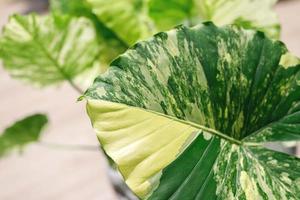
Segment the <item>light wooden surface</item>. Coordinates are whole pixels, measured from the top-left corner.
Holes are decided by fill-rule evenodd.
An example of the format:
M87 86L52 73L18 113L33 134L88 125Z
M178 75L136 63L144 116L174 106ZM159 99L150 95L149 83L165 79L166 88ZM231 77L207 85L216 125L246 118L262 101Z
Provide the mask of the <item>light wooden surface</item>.
M74 151L59 149L50 149L39 145L33 144L24 151L20 157L18 153L0 160L0 200L97 200L115 200L116 198L108 181L105 168L106 164L105 160L100 152L86 151ZM96 138L92 130L88 119L85 113L84 103L76 103L77 94L66 84L59 87L43 89L44 90L35 89L11 78L1 67L0 69L0 130L12 122L31 113L40 112L47 113L50 117L51 124L47 129L43 137L44 141L60 143L81 144L97 144ZM282 24L282 39L294 54L300 56L300 1L296 1L281 2L276 8ZM19 12L25 7L22 2L6 4L0 0L0 27L6 22L7 16L15 12Z
M73 151L61 149L48 148L43 146L33 144L28 147L21 156L17 153L0 160L0 200L110 200L116 199L107 178L106 171L106 162L101 153L97 151ZM29 114L37 112L47 113L50 118L50 124L43 137L43 140L48 142L78 144L91 144L98 145L98 142L85 112L85 107L84 103L75 103L78 95L69 85L65 84L60 87L49 88L41 90L33 88L18 81L11 78L1 67L0 72L0 130L12 122ZM3 0L0 0L0 27L7 21L7 16L15 12L19 12L24 9L25 5L20 0L18 3L4 4Z

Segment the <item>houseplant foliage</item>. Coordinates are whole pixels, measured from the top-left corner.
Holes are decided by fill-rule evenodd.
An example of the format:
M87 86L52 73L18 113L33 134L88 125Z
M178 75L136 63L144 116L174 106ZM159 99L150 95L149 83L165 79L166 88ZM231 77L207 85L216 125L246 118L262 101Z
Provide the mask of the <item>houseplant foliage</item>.
M92 23L88 20L84 18L72 18L68 16L59 15L39 16L32 14L27 16L15 15L10 18L9 22L5 27L0 42L0 54L3 59L4 67L15 77L37 85L44 86L54 84L66 80L74 86L73 79L87 69L91 67L97 58L99 49L97 44L96 35Z
M171 0L167 1L147 0L106 1L102 0L50 0L51 9L49 14L43 15L32 14L24 15L13 15L5 26L0 37L0 58L5 68L13 77L38 86L51 86L66 81L76 90L80 93L87 87L99 72L104 71L112 60L137 41L150 36L158 31L165 30L182 23L192 25L209 19L219 25L235 23L245 28L253 28L266 32L270 37L277 38L280 30L276 15L271 9L276 1L272 0L261 1L257 0L247 0L243 1L205 0L200 1L192 0Z
M267 38L263 33L231 26L218 27L211 23L206 23L192 28L181 26L167 32L161 32L148 40L138 43L114 60L106 73L99 76L85 94L88 113L103 148L116 164L127 184L138 197L144 199L300 199L300 189L300 162L298 158L264 148L264 142L300 140L300 60L288 52L284 44Z
M189 25L197 24L203 21L212 21L218 25L231 24L237 24L242 27L256 29L264 32L271 37L277 39L280 33L280 27L277 17L272 8L277 0L269 0L263 1L257 0L235 1L213 0L171 0L167 1L153 0L133 0L123 1L115 0L111 1L101 0L51 0L51 11L57 15L69 15L75 17L84 17L89 19L94 25L97 35L99 50L99 57L101 72L105 71L110 62L118 55L122 53L129 47L139 40L144 39L159 31L166 30L183 23ZM96 76L90 76L85 79L92 79Z
M155 0L130 0L122 1L114 0L110 1L102 0L52 0L52 10L79 16L86 16L97 22L99 28L99 22L102 23L102 31L106 28L112 31L115 35L109 39L114 38L116 42L120 42L120 46L131 45L137 41L148 37L157 32L169 29L179 24L183 23L189 25L197 24L203 21L212 21L218 25L232 24L234 23L245 28L252 28L266 32L271 37L278 38L280 29L277 17L272 8L277 0L268 0L264 1L254 0L247 0L243 1L233 0L228 1L222 0L169 0L165 1Z
M280 31L277 18L271 9L276 1L272 0L261 1L257 0L232 1L218 0L164 0L111 0L51 0L51 14L43 16L31 14L25 16L17 15L11 17L0 39L0 56L7 71L14 77L39 86L48 86L68 81L79 93L85 86L81 80L89 82L99 71L103 71L115 57L133 45L127 52L115 60L107 72L97 78L85 94L88 101L88 111L103 148L116 164L129 187L142 199L280 199L299 199L299 159L263 148L264 142L299 140L299 60L287 52L283 44L267 39L261 32L247 31L231 26L218 28L210 23L192 28L182 26L168 32L162 32L149 40L137 43L159 31L167 30L179 24L190 26L206 21L213 21L216 25L235 24L240 27L262 31L269 37L277 39ZM0 138L0 156L5 154L14 147L23 146L31 141L37 141L42 128L46 123L45 116L27 118L6 130ZM25 140L15 140L25 133L31 135Z
M188 25L198 24L201 21L212 21L217 25L236 24L244 28L249 28L259 30L265 32L269 37L278 38L279 34L280 28L276 14L272 10L272 8L278 0L268 0L264 1L254 0L242 0L244 1L235 0L180 0L163 1L157 0L150 0L149 7L149 15L154 19L156 26L163 30L171 28L180 21Z
M78 91L87 87L84 83L93 80L99 72L104 70L113 59L139 40L146 38L159 31L166 30L176 25L181 24L193 25L203 21L212 21L218 25L237 23L241 27L258 29L275 38L279 37L279 25L276 15L271 9L276 1L272 0L261 1L257 0L236 1L208 0L199 1L187 0L183 1L175 0L166 1L148 0L109 1L103 0L51 0L51 13L45 16L30 14L25 16L15 15L11 17L0 38L0 57L3 61L6 70L14 77L39 86L47 86L67 81ZM85 80L83 84L80 80Z
M7 128L1 133L0 138L0 157L4 156L8 154L12 151L16 149L22 150L23 147L29 143L38 141L42 132L42 131L46 125L47 125L48 121L47 117L43 114L35 114L27 117L16 122Z

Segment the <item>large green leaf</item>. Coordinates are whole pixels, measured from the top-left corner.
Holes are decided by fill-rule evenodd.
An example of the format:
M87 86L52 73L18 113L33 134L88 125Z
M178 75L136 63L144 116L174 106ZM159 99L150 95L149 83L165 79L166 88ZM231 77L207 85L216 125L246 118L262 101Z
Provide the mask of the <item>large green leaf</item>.
M98 57L99 48L97 44L96 35L92 23L85 18L72 18L67 16L59 15L39 16L32 14L27 16L15 15L10 18L9 22L4 28L3 34L0 39L0 56L3 60L4 66L14 77L42 86L58 83L64 80L72 81L75 77L84 71L92 67L94 62Z
M42 114L36 114L27 117L23 119L16 122L12 125L6 129L4 131L0 136L0 157L1 157L7 154L11 151L15 149L20 149L24 147L26 145L32 142L38 141L43 129L48 122L47 116L46 116Z
M274 38L278 38L280 30L278 18L272 8L277 0L211 0L171 0L167 1L155 0L150 0L149 9L149 14L154 20L157 26L162 30L170 28L177 24L183 23L192 24L199 23L199 21L213 21L216 25L236 24L244 28L253 28L264 32Z
M118 55L122 53L128 48L127 44L122 41L115 32L111 30L102 23L92 11L90 7L85 0L51 0L50 3L52 12L62 14L67 14L73 16L83 16L90 19L93 23L95 27L97 33L97 37L99 45L99 56L101 63L101 68L106 68L114 58Z
M264 141L287 141L300 139L300 60L289 53L281 42L268 39L262 33L230 26L219 28L209 22L192 28L181 26L171 31L159 33L149 40L138 43L114 61L106 73L98 77L86 93L88 113L104 150L115 162L129 187L142 199L186 199L300 199L300 190L300 162L297 158L263 148Z

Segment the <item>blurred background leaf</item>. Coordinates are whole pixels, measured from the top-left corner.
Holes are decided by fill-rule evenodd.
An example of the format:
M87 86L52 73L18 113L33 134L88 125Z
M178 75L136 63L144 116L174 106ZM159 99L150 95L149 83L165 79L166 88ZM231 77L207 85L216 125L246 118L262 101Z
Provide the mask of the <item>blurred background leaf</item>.
M154 21L157 27L162 30L166 30L172 28L176 25L179 24L191 25L193 19L194 23L200 23L201 19L195 17L200 14L199 13L195 7L194 9L195 4L195 0L172 0L166 1L154 0L150 0L149 3L149 14ZM195 13L192 12L195 11Z
M259 30L265 32L270 37L277 39L279 38L280 28L279 22L276 14L273 9L274 6L278 0L242 0L244 1L236 0L200 0L202 1L194 0L171 0L167 1L155 0L149 0L149 14L154 20L159 29L167 30L177 24L183 23L187 25L194 25L204 21L212 21L217 25L236 24L244 28Z
M87 18L78 18L61 15L56 15L40 16L33 14L25 16L17 15L12 16L7 24L4 28L3 34L0 40L0 55L3 61L5 69L10 72L13 77L27 81L40 86L44 86L62 82L62 81L67 80L78 90L73 83L73 78L79 75L87 69L92 67L96 59L97 61L99 48L97 44L96 35L92 24Z
M115 32L107 27L103 22L99 20L95 14L92 11L89 4L84 0L50 0L50 10L54 13L63 14L67 14L71 16L83 16L90 19L93 23L97 33L97 38L99 46L99 56L101 63L101 67L105 70L108 65L112 60L114 58L125 51L128 47L127 43L121 40Z
M90 5L94 14L98 17L98 19L104 23L108 27L112 30L125 42L130 46L137 42L140 39L144 39L148 37L157 31L153 21L148 14L148 0L122 0L124 1L116 0L109 0L111 1L103 0L86 0Z
M47 116L42 114L34 114L14 123L14 124L4 130L4 131L0 136L0 157L1 157L11 152L12 150L17 149L21 150L24 146L32 142L38 141L43 130L45 126L48 122Z
M235 24L247 29L253 29L261 31L266 33L266 35L274 39L279 39L280 33L280 26L279 21L277 15L274 11L274 7L278 0L242 0L244 1L236 0L204 0L200 1L197 1L195 8L199 9L199 11L193 11L196 13L200 11L200 16L205 20L213 21L215 24L220 26L228 24Z

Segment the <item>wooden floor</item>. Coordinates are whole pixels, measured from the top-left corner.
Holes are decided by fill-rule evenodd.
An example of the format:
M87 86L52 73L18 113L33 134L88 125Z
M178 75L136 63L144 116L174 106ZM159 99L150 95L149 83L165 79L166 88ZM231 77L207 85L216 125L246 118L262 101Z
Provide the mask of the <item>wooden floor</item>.
M64 149L60 149L48 148L44 146L33 144L24 151L21 156L17 153L0 160L0 200L97 200L115 200L116 198L108 181L106 173L106 162L101 153L96 151L72 151ZM97 144L96 138L92 130L88 119L85 113L84 103L76 103L77 93L72 90L68 85L63 85L59 87L40 90L25 85L18 81L11 79L7 73L0 67L0 130L12 122L29 114L37 112L47 113L50 117L51 123L43 136L43 140L49 142L76 144ZM276 8L282 24L282 39L294 54L300 56L300 1L288 1L279 4ZM19 12L25 8L22 2L8 4L1 0L0 5L0 27L6 22L7 16L15 12Z

